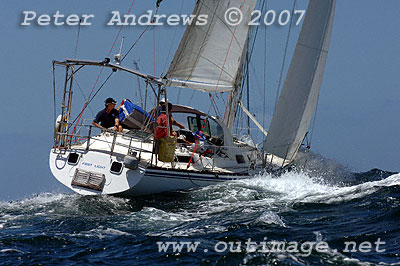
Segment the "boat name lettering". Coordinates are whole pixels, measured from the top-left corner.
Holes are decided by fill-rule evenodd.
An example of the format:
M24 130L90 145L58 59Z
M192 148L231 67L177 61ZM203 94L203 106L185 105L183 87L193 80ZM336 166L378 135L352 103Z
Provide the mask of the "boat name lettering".
M107 168L103 165L90 163L88 162L82 162L82 164L83 166L92 167L100 169L104 169Z

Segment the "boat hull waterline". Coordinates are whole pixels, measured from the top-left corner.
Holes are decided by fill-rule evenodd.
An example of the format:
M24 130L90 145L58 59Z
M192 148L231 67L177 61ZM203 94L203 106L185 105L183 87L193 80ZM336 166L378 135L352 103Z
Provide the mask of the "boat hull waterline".
M57 180L78 194L87 195L100 195L100 194L130 197L155 194L170 191L175 191L186 190L213 185L227 181L247 179L252 177L261 169L246 169L242 172L230 173L215 173L208 171L187 171L179 169L165 168L147 165L147 163L139 163L137 169L130 169L124 166L120 173L114 173L109 170L113 162L119 162L123 164L123 158L118 155L112 156L102 152L79 150L72 149L61 152L50 151L50 169ZM89 187L90 184L74 184L73 181L78 171L100 175L104 178L98 188ZM72 164L67 161L71 153L78 153L80 157L79 162ZM89 163L91 160L97 163Z

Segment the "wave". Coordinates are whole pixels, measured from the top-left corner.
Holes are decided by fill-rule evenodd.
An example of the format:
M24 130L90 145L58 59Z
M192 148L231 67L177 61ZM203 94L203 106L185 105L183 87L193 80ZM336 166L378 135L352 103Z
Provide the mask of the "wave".
M241 181L242 184L255 190L269 192L271 196L277 200L304 202L335 203L336 202L347 201L365 196L373 193L383 187L400 186L400 174L394 174L381 180L365 182L357 185L349 186L342 184L334 185L322 178L318 177L312 177L308 172L287 172L278 177L268 174L260 175L252 179Z
M386 190L400 186L400 174L394 174L384 177L386 173L376 169L367 172L369 181L374 175L376 180L353 185L336 182L308 171L297 171L285 172L278 176L271 174L261 174L250 179L223 183L186 192L129 199L118 198L110 196L83 196L75 194L44 193L16 201L6 202L0 202L0 230L13 228L18 229L28 225L34 227L40 223L37 219L52 221L54 227L59 227L66 221L74 228L83 222L88 221L98 226L84 226L78 230L82 235L99 238L117 235L131 234L130 227L151 236L174 236L201 235L226 231L233 226L239 225L248 226L261 226L265 225L280 228L284 228L288 226L283 214L297 204L344 204L353 200L362 200L375 193L382 193L378 197L390 201L390 197L386 198ZM359 176L363 174L354 174Z
M129 213L131 212L131 207L128 203L128 200L114 197L95 197L83 196L75 194L47 193L43 193L27 198L15 201L5 202L0 202L0 229L4 227L6 222L29 220L33 217L51 217L57 219L65 217L102 217L110 215Z
M313 262L341 264L362 264L370 258L361 256L354 258L348 254L335 251L337 244L350 239L360 243L374 236L386 235L386 242L391 241L390 234L395 238L398 234L399 201L400 175L376 169L363 173L352 173L332 166L327 173L320 169L313 171L309 169L281 173L279 176L271 174L260 174L250 179L225 183L184 192L127 199L105 196L83 196L75 194L44 193L16 201L0 202L0 256L14 258L23 254L35 254L39 252L36 247L52 244L49 248L64 252L63 256L72 259L92 255L88 250L94 248L99 256L114 256L124 250L124 257L148 256L161 261L166 254L154 253L155 241L177 239L202 240L208 249L219 240L233 241L247 239L262 240L265 235L270 240L305 240L316 231L316 241L327 240L333 247L323 254L311 253L310 260L289 252L276 254L240 253L214 254L220 263L229 262L240 264L308 264ZM203 259L201 254L183 254L181 258L183 262L190 260L188 256ZM350 176L358 181L343 182L343 176ZM70 253L64 246L75 247ZM343 174L340 178L334 177L337 173ZM39 257L35 262L44 261Z
M192 208L196 210L196 215L191 215L187 213L182 216L171 216L168 220L179 220L183 221L200 218L210 215L233 210L240 206L250 208L260 206L275 206L281 204L300 202L311 203L338 203L364 197L373 193L384 187L400 186L400 174L392 174L375 168L367 172L354 174L358 178L366 176L369 181L374 178L379 180L365 182L354 185L348 185L342 182L333 184L332 180L308 171L293 171L284 173L279 176L267 173L258 175L253 178L244 180L224 183L177 194L166 195L157 195L149 197L127 199L108 196L82 196L75 194L43 193L24 199L8 202L0 202L0 229L4 218L15 219L22 215L33 215L72 216L76 215L98 217L113 215L121 215L139 211L144 215L147 213L158 214L150 218L156 221L166 219L166 216L175 205L180 206L183 201L185 210ZM172 213L177 213L173 209Z

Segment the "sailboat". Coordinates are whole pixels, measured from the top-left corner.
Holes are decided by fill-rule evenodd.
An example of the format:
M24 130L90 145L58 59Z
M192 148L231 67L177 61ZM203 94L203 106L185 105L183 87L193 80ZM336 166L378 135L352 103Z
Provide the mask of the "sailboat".
M267 132L256 120L241 102L239 97L249 38L251 15L256 5L256 0L197 0L192 15L206 14L209 19L206 25L188 25L165 76L158 77L122 66L120 61L113 63L109 58L99 61L68 59L53 62L53 68L60 66L65 68L65 79L63 85L61 112L57 119L54 134L54 144L50 152L49 162L51 171L57 180L77 193L85 195L103 194L127 197L198 188L227 181L250 178L262 171L274 171L290 166L293 162L306 135L316 107L326 61L334 16L335 0L310 0L295 50L283 87ZM156 103L152 113L127 101L121 103L122 124L129 125L122 133L108 130L95 134L95 127L71 119L72 97L74 79L82 70L89 67L98 67L134 75L144 80ZM168 91L178 88L202 91L210 95L223 92L229 94L226 113L222 118L189 106L175 104L168 107ZM157 142L153 134L157 126L158 105L163 97L167 103L165 113L183 117L188 128L177 130L178 138L166 144L170 159L164 159L156 149ZM266 138L261 149L235 138L233 132L238 108L250 117ZM238 8L242 14L242 23L232 26L224 21L224 13L230 8Z

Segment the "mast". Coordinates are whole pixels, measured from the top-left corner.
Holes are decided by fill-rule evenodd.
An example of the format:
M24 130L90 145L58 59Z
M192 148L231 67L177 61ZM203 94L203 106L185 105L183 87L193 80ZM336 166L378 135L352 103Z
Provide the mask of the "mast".
M228 101L228 114L226 120L223 121L231 131L233 130L234 120L235 122L236 112L237 108L239 99L240 86L236 86L232 92L230 93Z
M247 68L246 75L246 83L247 101L247 110L251 111L250 110L250 98L249 81L249 72ZM249 137L251 132L250 129L250 118L248 115L247 120L247 125L248 129L247 129ZM246 63L248 68L249 62L249 53L247 48L246 59Z
M247 39L245 49L243 49L243 53L241 62L239 66L239 70L237 74L235 82L234 81L233 91L230 92L228 101L227 105L228 105L228 112L226 117L226 121L223 121L232 132L234 124L236 116L236 111L238 106L240 90L241 90L241 86L243 75L243 67L246 60L246 56L243 55L247 54L248 47L248 37Z

